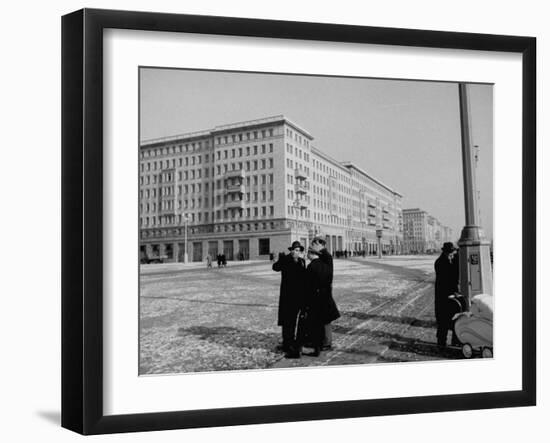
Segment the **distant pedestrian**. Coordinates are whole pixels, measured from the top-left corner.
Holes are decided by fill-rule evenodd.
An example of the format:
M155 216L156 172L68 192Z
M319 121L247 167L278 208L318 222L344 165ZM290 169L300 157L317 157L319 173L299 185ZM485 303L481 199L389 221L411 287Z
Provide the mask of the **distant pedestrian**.
M217 264L218 268L220 268L222 264L222 260L221 255L219 252L217 255Z
M299 241L294 241L289 248L289 254L280 253L276 262L272 264L272 269L277 272L281 272L281 279L278 312L277 324L282 327L282 338L283 342L282 347L287 358L299 358L301 353L301 348L297 342L296 337L296 324L299 310L303 305L305 274L306 270L305 261L303 255L304 248Z
M458 344L458 339L456 336L452 323L452 316L454 316L456 303L452 299L458 291L459 271L458 260L456 256L456 249L452 242L444 242L441 254L435 262L434 266L436 275L435 286L435 313L437 325L437 332L436 334L438 346L443 347L447 345L447 336L449 328L453 331L452 344Z
M224 268L227 266L227 261L226 256L227 255L223 254L221 256L221 263Z
M212 267L212 258L210 254L207 254L206 259L207 269L211 269Z

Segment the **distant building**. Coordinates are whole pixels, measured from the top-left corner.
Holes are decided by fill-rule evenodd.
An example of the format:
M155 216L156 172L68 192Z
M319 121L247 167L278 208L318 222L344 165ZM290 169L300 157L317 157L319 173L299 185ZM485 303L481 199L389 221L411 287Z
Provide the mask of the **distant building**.
M283 116L267 118L219 126L212 129L142 142L140 148L139 202L140 206L140 251L142 256L164 256L169 261L183 261L186 225L188 235L187 250L190 261L202 261L208 253L213 257L223 252L229 260L268 257L271 252L286 251L293 240L300 240L306 247L315 235L325 236L330 251L364 251L376 254L377 245L376 230L382 232L382 251L388 254L401 252L403 245L401 195L354 164L338 162L313 146L313 135Z
M444 225L433 216L419 208L412 208L410 209L403 209L403 248L405 253L423 253L438 252L444 242L453 241L452 236L452 229Z

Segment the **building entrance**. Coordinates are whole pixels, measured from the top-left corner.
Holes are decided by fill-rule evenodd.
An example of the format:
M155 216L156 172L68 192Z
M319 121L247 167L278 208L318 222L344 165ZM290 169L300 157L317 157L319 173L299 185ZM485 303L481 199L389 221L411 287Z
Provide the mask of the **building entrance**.
M226 260L233 260L233 240L223 241L223 253L225 256Z
M245 240L239 240L239 250L238 254L239 256L239 260L249 260L249 240L247 239Z
M193 245L193 260L194 262L198 262L202 261L203 257L202 256L202 243L200 242L194 242Z
M216 241L209 241L208 244L208 253L212 259L213 260L215 260L218 254L218 242Z

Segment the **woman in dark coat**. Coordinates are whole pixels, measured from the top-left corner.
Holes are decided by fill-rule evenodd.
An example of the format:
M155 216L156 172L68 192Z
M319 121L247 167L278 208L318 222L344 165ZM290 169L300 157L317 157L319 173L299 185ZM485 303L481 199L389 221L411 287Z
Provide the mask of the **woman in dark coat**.
M452 344L457 344L458 340L455 334L452 323L452 317L456 311L457 304L449 298L458 292L459 271L458 260L455 255L456 250L451 242L446 242L443 246L441 255L435 262L435 271L436 275L435 286L435 314L437 325L437 342L439 346L446 346L447 340L447 334L449 329L453 330Z
M295 332L298 313L303 304L304 286L304 279L306 270L305 261L302 257L304 247L296 240L289 249L290 253L286 255L282 253L280 254L277 262L272 265L272 269L277 272L281 272L281 280L278 313L278 325L282 327L283 345L283 349L287 357L300 357L300 352L296 342L296 336Z

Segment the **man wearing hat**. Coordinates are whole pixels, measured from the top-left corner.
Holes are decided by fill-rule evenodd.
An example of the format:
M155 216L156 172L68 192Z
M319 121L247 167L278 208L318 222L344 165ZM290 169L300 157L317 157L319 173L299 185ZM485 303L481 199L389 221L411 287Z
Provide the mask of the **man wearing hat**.
M280 253L277 261L272 265L272 269L277 272L281 272L281 281L278 314L278 325L282 326L283 350L287 358L300 358L300 349L296 342L296 325L298 313L303 303L304 283L304 279L306 270L305 261L303 257L304 248L299 241L294 241L290 247L288 254Z
M315 237L312 241L311 247L318 255L323 272L327 275L326 287L323 289L326 293L325 304L323 308L323 320L324 328L323 349L331 350L332 346L332 322L340 317L338 309L333 297L332 291L333 275L334 271L333 262L333 258L326 248L326 240L322 237Z
M441 255L435 262L435 271L436 275L435 286L435 314L437 325L437 342L438 346L443 347L447 345L447 336L449 328L453 331L452 344L457 344L458 340L455 334L452 323L452 317L454 313L452 309L453 305L450 299L458 292L459 272L458 259L455 254L457 250L451 242L444 242Z

